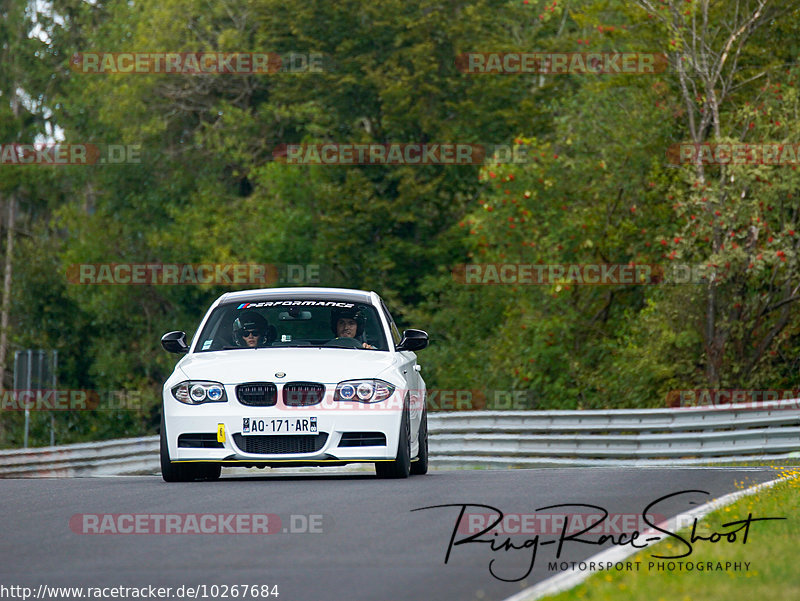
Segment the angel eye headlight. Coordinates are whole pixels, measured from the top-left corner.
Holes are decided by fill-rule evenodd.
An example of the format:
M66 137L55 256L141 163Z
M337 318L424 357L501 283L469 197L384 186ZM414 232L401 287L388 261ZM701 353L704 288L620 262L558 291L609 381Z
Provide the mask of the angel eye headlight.
M209 387L206 391L206 395L209 401L213 402L215 401L219 401L224 394L224 389L220 386L214 385Z
M223 386L217 382L199 381L186 381L174 386L171 390L172 394L175 399L182 403L193 405L202 404L208 402L227 402L227 398Z
M365 403L374 403L382 401L388 398L393 394L395 387L387 382L381 380L371 379L353 380L341 382L337 385L334 400L339 401L353 401Z
M370 401L373 395L374 389L371 383L367 382L363 382L359 384L356 390L356 394L359 400L366 402Z

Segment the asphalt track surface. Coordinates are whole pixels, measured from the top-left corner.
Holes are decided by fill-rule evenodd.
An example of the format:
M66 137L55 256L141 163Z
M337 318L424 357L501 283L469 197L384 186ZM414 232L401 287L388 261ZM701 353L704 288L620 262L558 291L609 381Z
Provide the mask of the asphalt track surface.
M279 601L331 600L481 600L501 600L550 576L547 564L555 559L556 545L540 546L531 574L517 582L501 582L488 571L491 560L496 574L511 580L522 576L530 565L531 549L492 551L488 542L454 545L447 565L444 561L460 506L411 511L421 507L446 504L484 504L507 513L532 514L540 507L564 503L584 503L604 507L608 512L640 515L648 504L666 495L692 489L710 492L677 495L661 502L652 511L670 517L742 487L775 478L773 470L757 468L573 468L559 469L437 471L405 480L379 480L370 473L284 475L278 470L265 476L225 477L216 482L168 484L155 476L98 478L1 480L0 584L37 587L41 584L64 586L182 586L248 584L278 586ZM80 534L82 519L73 515L84 514L278 514L280 527L272 534ZM565 541L559 561L576 561L588 558L607 546ZM314 515L315 532L304 532L303 519L290 517ZM534 536L529 533L510 538L519 546ZM454 542L469 535L456 531ZM490 511L468 507L467 513ZM542 535L540 542L559 537Z

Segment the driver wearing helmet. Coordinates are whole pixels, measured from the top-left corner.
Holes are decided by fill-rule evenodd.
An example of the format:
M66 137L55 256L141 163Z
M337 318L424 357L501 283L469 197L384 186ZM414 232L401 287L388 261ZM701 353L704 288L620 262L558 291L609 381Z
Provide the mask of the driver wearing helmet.
M264 347L267 343L268 322L257 312L251 310L249 311L244 311L233 321L233 338L236 345L240 347L251 348Z
M361 343L362 348L369 349L377 348L363 341L364 326L366 321L364 314L356 308L348 309L333 309L331 312L331 327L336 338L351 338L356 340Z

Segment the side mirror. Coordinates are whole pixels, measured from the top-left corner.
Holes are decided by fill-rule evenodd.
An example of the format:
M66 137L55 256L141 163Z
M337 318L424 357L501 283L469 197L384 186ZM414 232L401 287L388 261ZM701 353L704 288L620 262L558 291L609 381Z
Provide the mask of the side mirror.
M396 350L401 351L416 351L424 349L429 343L428 335L425 331L414 329L409 329L404 331L402 341L396 346Z
M163 335L161 339L161 344L164 349L170 353L183 354L189 352L189 347L186 341L186 334L182 331L172 331Z

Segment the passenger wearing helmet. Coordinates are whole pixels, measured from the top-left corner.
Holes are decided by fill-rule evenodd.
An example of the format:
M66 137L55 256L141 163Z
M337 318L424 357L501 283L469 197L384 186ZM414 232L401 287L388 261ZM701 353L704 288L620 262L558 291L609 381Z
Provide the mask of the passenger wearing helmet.
M244 311L233 321L233 335L234 341L237 346L251 348L261 347L267 345L268 322L261 315L254 311Z
M336 338L352 338L362 343L362 348L369 349L376 349L363 340L364 327L366 319L363 313L356 308L350 309L333 309L331 312L331 327Z

